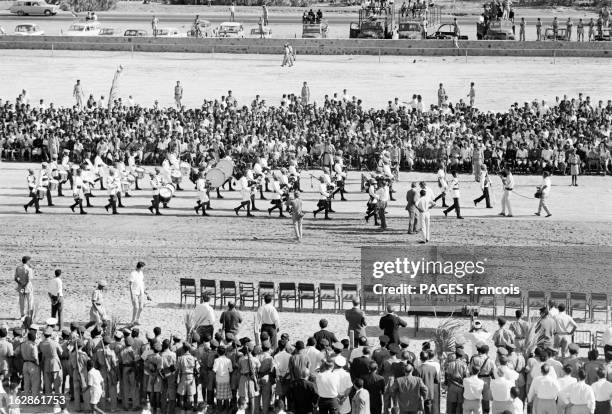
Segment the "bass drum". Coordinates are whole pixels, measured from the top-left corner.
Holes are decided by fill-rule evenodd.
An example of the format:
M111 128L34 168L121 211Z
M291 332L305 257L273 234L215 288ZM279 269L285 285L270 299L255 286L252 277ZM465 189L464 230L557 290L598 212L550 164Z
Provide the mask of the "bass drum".
M159 193L160 198L162 202L169 202L172 197L174 193L175 187L171 184L167 184L160 188Z
M222 186L226 180L226 176L224 172L219 168L213 168L207 172L206 175L206 179L210 184L212 188L217 188Z
M226 179L232 176L233 175L234 167L234 163L232 160L226 159L222 159L217 163L215 167L221 170L225 175Z

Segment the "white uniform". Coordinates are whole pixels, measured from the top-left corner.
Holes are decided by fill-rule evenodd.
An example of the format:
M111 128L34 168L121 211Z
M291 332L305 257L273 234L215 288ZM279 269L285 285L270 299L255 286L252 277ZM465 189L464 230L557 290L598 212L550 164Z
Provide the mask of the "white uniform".
M74 186L73 197L76 199L82 199L84 198L85 188L85 184L83 179L82 176L75 176L74 179Z
M93 165L95 173L100 177L104 177L105 173L105 171L104 167L106 167L106 164L104 163L99 155L97 155L94 160L94 164Z
M239 180L238 182L239 184L242 201L245 202L249 201L250 203L251 190L249 186L249 181L247 177L248 176L243 175ZM277 183L275 180L275 184Z
M319 186L320 200L327 200L329 196L327 184L325 183L320 183Z
M454 177L452 177L450 182L450 186L452 190L452 197L454 198L458 198L460 197L459 186L459 182L458 178Z
M154 196L159 195L159 190L162 185L162 180L160 175L156 175L151 179L151 183L152 193Z
M120 184L120 180L116 171L115 174L107 176L106 179L106 184L109 196L116 196L116 195L121 189Z
M510 202L510 197L514 186L514 182L511 172L506 177L502 177L502 181L504 189L504 192L502 198L502 213L505 214L507 209L509 215L512 215L512 210Z
M273 182L272 187L273 192L272 199L275 200L280 200L281 198L282 193L281 186L279 181L275 179Z
M444 192L447 190L448 186L445 173L443 169L439 169L437 173L437 176L438 184L442 192Z
M206 182L205 178L199 178L196 182L196 188L198 192L199 196L199 199L201 203L206 203L210 200L207 191L206 186Z

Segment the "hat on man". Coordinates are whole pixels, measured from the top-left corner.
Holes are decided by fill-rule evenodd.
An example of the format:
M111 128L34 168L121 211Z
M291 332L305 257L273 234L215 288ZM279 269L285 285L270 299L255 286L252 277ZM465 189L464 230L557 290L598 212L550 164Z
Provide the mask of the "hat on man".
M51 317L51 318L46 319L46 322L45 322L47 326L53 326L57 325L58 321L56 318Z
M333 360L334 364L338 366L339 367L343 367L345 366L347 361L346 360L342 355L337 355Z
M44 330L44 336L51 336L53 333L53 328L49 326L47 326Z
M508 354L508 353L507 349L503 347L499 347L498 349L497 347L497 354L500 356L507 356Z

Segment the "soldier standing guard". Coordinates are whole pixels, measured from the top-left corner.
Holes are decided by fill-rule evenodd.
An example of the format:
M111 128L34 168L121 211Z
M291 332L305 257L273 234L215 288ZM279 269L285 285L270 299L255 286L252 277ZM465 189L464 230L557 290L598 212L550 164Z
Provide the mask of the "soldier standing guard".
M74 410L78 412L82 410L85 411L89 411L89 405L87 396L85 390L87 387L87 363L90 359L88 355L82 350L84 346L84 341L80 339L76 341L75 347L70 356L69 363L74 390Z
M117 394L118 372L118 364L116 354L109 346L112 341L109 336L105 336L102 340L103 346L97 349L96 352L95 358L99 367L100 373L103 379L105 408L110 411L115 411L117 408Z

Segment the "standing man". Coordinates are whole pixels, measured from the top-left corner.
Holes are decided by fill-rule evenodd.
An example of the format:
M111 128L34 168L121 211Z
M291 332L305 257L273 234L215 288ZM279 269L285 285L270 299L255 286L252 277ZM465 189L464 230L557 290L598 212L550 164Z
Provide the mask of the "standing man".
M39 201L37 191L37 179L35 173L33 169L29 169L27 178L29 193L30 201L24 205L24 209L27 214L28 207L35 206L35 211L37 215L41 213L39 205Z
M561 358L565 358L566 355L572 342L572 337L578 326L572 317L566 313L566 307L564 303L558 305L559 313L554 318L557 324L555 336L555 342L558 346L560 348ZM563 363L567 365L567 362Z
M183 88L180 83L180 81L177 81L175 86L174 89L174 97L177 108L179 111L182 107L183 89Z
M416 233L417 225L417 215L418 211L416 205L419 199L419 195L416 182L412 182L411 189L407 191L406 198L407 204L406 209L409 215L408 234Z
M208 294L204 294L201 299L201 303L196 306L193 314L194 320L199 322L199 326L196 326L196 331L200 338L205 338L206 334L210 338L214 338L214 326L216 319L215 310L209 305L210 297Z
M265 332L268 334L272 350L277 348L277 336L280 326L279 314L272 303L272 297L269 293L264 296L264 304L257 310L257 319L260 325L260 334Z
M459 189L459 182L456 171L452 171L452 177L449 183L452 191L453 205L452 205L443 211L446 217L450 211L454 210L456 211L457 219L464 219L461 215L459 201L460 194Z
M502 173L502 183L504 191L502 198L502 212L498 214L501 216L513 217L512 210L510 202L510 196L514 186L514 181L511 173L507 167L506 167ZM506 214L506 209L508 210L508 214Z
M51 302L51 318L57 318L60 332L62 328L62 318L63 296L63 285L61 277L61 273L62 273L60 269L55 269L55 277L49 281L48 290L48 294L50 298Z
M441 107L444 102L446 102L448 96L447 95L442 83L440 83L439 86L438 93L437 91L438 97L438 107Z
M540 18L537 18L536 25L536 35L537 41L541 41L542 40L541 31L542 27L542 23Z
M159 22L159 19L154 15L151 22L153 36L156 37L157 35L158 26Z
M230 301L227 303L228 309L222 312L219 319L222 329L225 335L229 333L236 337L238 333L241 324L243 320L241 315L235 308L234 302Z
M519 25L519 41L525 41L525 27L526 23L524 17L522 17L520 22Z
M44 393L49 394L54 393L59 394L61 390L62 378L62 370L61 359L63 352L62 347L52 338L53 332L53 328L48 325L44 331L44 339L39 345L39 350L42 357Z
M406 322L394 313L393 305L387 305L386 314L382 316L379 322L379 328L383 330L383 334L389 338L389 344L399 344L399 328L408 326Z
M423 240L419 243L425 243L429 242L430 238L430 208L435 205L427 195L427 189L421 189L420 193L420 197L416 205L416 207L420 214L419 220L423 236Z
M77 108L81 108L83 107L83 103L84 93L81 85L80 80L77 80L75 86L74 84L73 92L73 96L75 99Z
M353 344L357 344L360 337L365 336L365 328L367 325L365 318L364 312L360 309L359 304L359 300L353 297L352 301L353 307L345 312L345 318L348 323L348 332L349 336L353 331Z
M22 259L22 264L16 268L14 280L17 284L17 291L19 295L19 300L20 314L21 318L28 316L32 317L33 307L33 289L32 280L34 276L34 272L30 265L31 256L24 256Z
M480 186L482 191L482 195L478 198L474 200L474 204L476 208L478 203L484 199L486 204L486 208L492 208L490 200L490 192L491 182L488 173L486 165L482 164L479 169L481 169L479 183L480 181Z
M547 213L546 217L550 217L552 215L549 210L546 204L546 200L548 199L550 193L551 185L550 173L546 171L543 174L543 181L540 187L540 196L538 210L535 215L540 217L542 208Z
M475 83L473 82L470 83L470 88L469 92L467 96L469 99L469 103L470 107L474 107L476 93L475 92Z
M267 7L265 4L263 4L262 9L263 16L263 20L264 26L268 26L269 24L269 15Z
M292 199L287 200L288 207L290 208L291 216L297 241L301 241L303 236L302 237L303 219L305 214L303 211L302 202L299 191L295 191Z
M572 22L570 17L568 17L566 24L566 39L567 41L571 41L572 39L573 22Z
M302 105L308 105L310 98L310 92L307 82L303 82L303 86L301 91Z
M230 22L234 22L235 20L235 1L232 1L231 5L230 6Z
M584 42L584 23L582 18L580 18L577 24L577 41L580 42Z
M423 400L427 395L428 391L421 378L417 377L413 375L413 365L411 364L399 364L400 368L403 365L405 375L395 378L390 390L391 396L398 401L399 413L404 414L415 413L421 410L423 406Z
M129 278L129 287L133 311L131 325L139 325L139 320L144 306L145 290L143 269L145 266L145 262L139 261L136 266L136 269L131 272Z
M380 230L387 230L386 219L386 210L388 202L390 199L389 189L387 185L387 179L383 179L379 182L379 186L376 192L378 215L380 220Z

